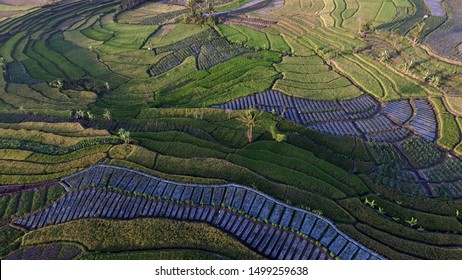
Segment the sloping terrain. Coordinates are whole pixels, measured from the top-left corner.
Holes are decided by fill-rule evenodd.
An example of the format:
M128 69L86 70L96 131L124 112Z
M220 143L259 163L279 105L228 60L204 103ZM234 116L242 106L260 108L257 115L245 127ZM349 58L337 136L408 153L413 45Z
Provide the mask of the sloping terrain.
M452 12L441 16L439 6L432 7L431 15L422 0L365 1L359 0L214 1L211 8L204 5L189 9L182 3L144 2L129 9L122 1L94 1L75 0L58 2L0 21L0 53L3 69L0 92L0 257L8 259L362 259L462 259L462 146L461 64L436 55L430 41L447 39L456 26ZM457 46L455 40L437 46Z

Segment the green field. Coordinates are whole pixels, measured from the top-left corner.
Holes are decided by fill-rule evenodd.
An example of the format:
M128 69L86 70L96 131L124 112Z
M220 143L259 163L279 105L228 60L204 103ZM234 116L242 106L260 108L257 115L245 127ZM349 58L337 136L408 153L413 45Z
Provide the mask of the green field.
M117 1L70 0L37 8L0 5L0 12L20 11L25 14L0 20L0 53L3 73L0 80L0 258L27 259L31 251L42 259L51 248L57 258L102 260L115 259L262 259L268 257L257 253L257 246L247 246L230 230L221 230L209 223L160 218L112 219L89 217L34 229L16 224L19 219L46 209L73 192L61 180L67 176L99 164L120 166L176 182L212 185L231 183L246 186L294 207L313 212L337 226L341 232L383 257L390 259L462 259L462 201L462 140L460 136L462 129L462 63L439 57L425 47L425 38L445 24L443 19L432 17L422 19L426 9L421 0L287 0L273 11L260 7L250 12L233 14L233 21L215 15L215 21L198 14L207 10L204 3L196 14L181 3L148 2L126 9ZM342 258L331 249L288 225L257 218L229 206L237 214L272 228L291 232L314 243L327 258ZM216 13L246 5L249 1L214 1L212 9ZM426 24L421 34L415 35L420 21ZM283 216L275 206L270 214ZM136 192L133 198L151 198ZM165 200L179 202L168 195ZM117 192L127 196L127 190Z

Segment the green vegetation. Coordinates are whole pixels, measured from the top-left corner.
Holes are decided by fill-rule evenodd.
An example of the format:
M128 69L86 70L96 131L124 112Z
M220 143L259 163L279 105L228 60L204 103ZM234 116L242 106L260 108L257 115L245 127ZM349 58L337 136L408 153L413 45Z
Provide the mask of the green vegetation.
M459 127L454 116L449 113L444 106L440 99L432 98L431 100L435 107L438 119L439 134L439 138L437 142L440 146L448 150L452 150L460 141L460 132Z
M224 233L208 225L178 221L158 219L140 219L128 221L115 221L94 219L69 222L65 224L48 227L26 234L21 244L26 246L59 240L67 240L80 243L90 250L96 250L103 252L148 249L187 248L196 249L200 249L237 259L261 259L260 256L252 252L236 240Z
M279 74L273 70L272 64L280 61L279 54L267 51L263 51L258 53L245 55L230 60L214 67L207 71L199 71L187 77L190 82L187 85L173 88L173 91L168 85L156 93L156 102L160 102L163 104L173 104L191 107L197 106L206 107L213 104L217 104L226 102L238 97L249 95L253 93L260 92L270 87Z
M5 256L5 259L12 260L68 260L73 259L83 251L80 245L70 243L58 242L52 242L52 243L36 245L37 246L29 246L23 247L10 253L9 255Z
M89 253L81 256L79 259L88 260L214 260L227 259L217 254L204 251L192 250L173 249L171 250L147 251L124 252L120 253L108 253L104 254L100 253Z
M304 57L306 58L285 57L281 63L276 66L277 70L282 73L283 78L276 81L276 83L273 88L288 94L311 99L349 99L361 95L361 91L347 80L346 78L331 70L329 66L324 64L323 60L317 56Z
M432 145L432 143L417 137L407 138L402 144L402 148L413 166L418 167L426 167L430 166L434 164L440 160L443 154Z
M15 228L8 225L2 225L0 228L0 246L1 244L0 257L3 257L2 258L7 255L12 251L17 249L19 247L20 243L19 239L23 236L23 232Z
M65 191L63 187L59 185L55 185L47 188L42 188L38 190L24 191L17 193L0 197L0 215L2 218L2 220L8 220L14 217L22 216L29 213L33 212L45 206L49 206L64 194Z
M28 11L33 7L17 7L25 14L0 21L0 54L3 74L0 78L0 204L2 258L9 254L22 258L31 250L45 251L50 241L72 241L58 245L83 259L170 259L261 258L231 237L207 225L154 219L125 221L81 220L28 232L20 245L23 232L4 224L48 206L62 196L65 189L50 182L98 163L120 165L171 180L207 184L237 183L254 188L289 204L321 213L354 239L389 258L407 259L412 258L437 259L460 258L461 204L459 200L425 197L452 192L448 197L460 197L462 188L454 183L461 180L459 161L446 152L462 153L460 133L462 127L461 66L431 53L424 45L443 25L444 17L422 18L427 12L421 0L363 0L285 1L283 6L259 19L262 10L219 24L188 24L188 7L157 2L144 3L129 10L112 1L92 5L88 1L78 0L71 4L62 2ZM289 95L314 100L345 101L368 93L382 104L394 100L428 98L437 116L438 130L434 143L410 134L391 142L318 133L282 118L290 109L283 105L267 112L211 109L213 105L235 102L245 109L236 99L268 90L277 90ZM319 123L330 124L336 120L335 110L315 107L310 114L327 118ZM215 12L242 6L247 0L213 2ZM349 108L353 121L364 112ZM319 122L306 119L299 121L309 127ZM264 101L256 100L253 105L264 109ZM11 7L0 4L0 11L7 12ZM382 107L373 114L383 114ZM85 246L90 251L80 254Z

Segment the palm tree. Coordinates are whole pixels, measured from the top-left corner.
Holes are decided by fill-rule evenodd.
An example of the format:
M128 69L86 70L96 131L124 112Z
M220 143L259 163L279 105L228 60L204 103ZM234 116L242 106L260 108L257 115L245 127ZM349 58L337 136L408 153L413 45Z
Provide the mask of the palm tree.
M374 207L378 204L374 201L376 200L372 200L370 203L370 205L372 208L376 208Z
M93 120L94 119L94 115L89 111L87 111L87 116L89 120Z
M130 143L130 132L122 128L121 127L118 131L118 135L124 142L126 144Z
M416 25L413 30L412 28L411 35L413 40L412 42L414 46L417 45L426 29L424 29L425 25L425 23L423 22L421 22L417 24Z
M82 110L78 110L76 113L76 114L79 119L83 119L85 116L85 112Z
M409 72L414 65L415 64L413 60L409 61L411 62L405 62L403 66L405 72L408 73L409 73Z
M364 203L371 206L372 208L376 208L374 207L378 204L374 201L376 200L369 201L367 197L366 196L365 201Z
M283 118L284 118L285 114L287 110L288 109L284 106L282 106L282 111L280 116Z
M249 141L249 143L251 143L253 138L253 129L256 125L257 123L257 119L262 113L262 111L258 111L254 109L252 109L244 111L244 115L243 113L240 118L248 128L247 133L247 137Z
M427 70L424 74L423 78L424 78L425 81L427 81L430 76L430 71Z
M205 1L203 0L187 0L186 5L190 10L190 15L194 16L195 14L196 16L197 11L199 8L200 4L201 4Z
M433 86L438 87L440 85L441 81L441 77L437 76L433 76L430 78L430 82Z
M111 120L111 114L109 110L109 109L106 108L104 111L103 116L104 119L107 120Z
M207 3L207 10L209 14L213 13L214 8L214 4L213 1L209 0Z
M417 225L417 221L419 221L415 218L413 217L412 216L410 220L406 220L405 222L410 226L413 227Z
M381 62L383 62L391 58L391 56L387 50L382 51L379 55L379 58Z

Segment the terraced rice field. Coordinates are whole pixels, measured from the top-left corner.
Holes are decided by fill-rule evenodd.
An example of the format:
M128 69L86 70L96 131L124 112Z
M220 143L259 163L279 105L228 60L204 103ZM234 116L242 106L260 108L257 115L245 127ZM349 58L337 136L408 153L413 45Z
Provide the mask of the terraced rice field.
M439 0L425 0L425 3L433 16L442 16L446 15L446 12L443 6L443 1Z
M458 213L462 210L462 107L458 98L462 92L462 65L457 60L457 7L448 0L441 7L441 1L397 0L213 1L213 7L198 6L188 10L184 2L148 2L128 8L119 1L68 0L25 11L23 15L0 20L0 58L4 75L0 79L0 259L285 259L289 260L462 259L462 221ZM0 8L11 3L0 0ZM419 34L419 21L425 24Z
M345 101L313 101L287 96L277 91L268 91L254 96L238 99L223 105L213 106L217 108L236 110L243 110L251 108L261 109L267 112L283 116L289 120L303 125L313 130L340 136L347 136L364 137L367 141L394 142L407 138L409 130L401 126L412 118L410 129L422 135L431 141L435 139L436 127L435 117L430 118L430 122L424 120L430 107L416 108L415 114L410 104L402 108L398 107L402 102L395 102L385 105L384 114L380 113L382 105L368 95ZM398 109L396 110L386 109L391 107ZM418 104L425 104L417 100Z
M234 185L218 186L183 185L173 182L165 181L142 174L107 166L96 166L91 169L67 178L62 181L66 188L77 189L102 186L109 186L123 192L119 194L100 189L92 189L74 192L60 200L50 208L23 219L15 221L16 224L31 229L35 229L54 224L64 223L74 219L93 217L120 219L133 219L139 217L160 217L205 222L234 235L247 245L266 257L280 259L327 259L331 257L325 252L319 252L319 246L311 244L314 239L344 259L376 259L380 257L344 235L329 222L316 215L289 207L254 191L252 189ZM176 202L152 200L127 196L123 194L138 194L160 199L172 199ZM275 224L301 233L298 235L292 232L276 229ZM266 225L261 223L257 221L266 221ZM220 205L223 209L215 208ZM249 214L247 218L242 214ZM193 204L180 204L188 202ZM231 211L224 207L230 207Z
M445 3L449 12L448 16L448 20L444 23L440 27L430 34L426 40L426 43L435 51L443 56L451 58L460 60L461 58L460 52L458 51L458 47L461 42L461 23L460 18L462 14L462 11L458 2L453 0L450 0Z

